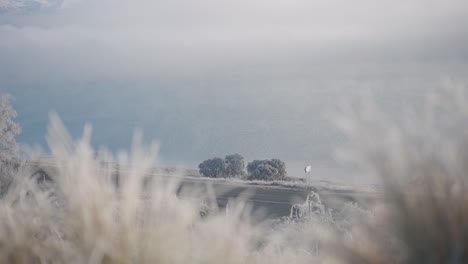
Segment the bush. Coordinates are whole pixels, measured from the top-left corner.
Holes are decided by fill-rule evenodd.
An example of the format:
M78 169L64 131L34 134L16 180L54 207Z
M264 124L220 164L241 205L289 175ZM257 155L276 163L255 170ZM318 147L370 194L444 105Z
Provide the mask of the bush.
M282 180L286 178L286 166L284 162L278 159L273 159L269 160L255 160L247 164L248 178L250 180Z
M6 95L0 95L0 197L4 195L8 189L12 181L13 176L18 170L19 165L18 152L19 149L15 137L20 133L21 129L19 125L15 121L17 114L10 102L12 96Z
M244 168L245 166L244 159L241 155L237 154L226 155L225 159L216 157L216 158L206 160L199 164L199 173L207 177L217 178L218 177L227 177L244 176Z
M225 165L226 163L225 171L225 175L228 177L242 176L246 173L244 171L245 166L244 159L241 155L237 154L230 154L232 155L227 155L225 158Z
M2 159L9 157L14 157L18 155L18 147L15 138L16 135L20 133L21 129L19 125L15 121L17 113L13 108L10 102L12 96L6 95L0 95L0 155Z
M199 173L207 177L217 178L226 176L225 175L225 169L226 165L224 160L221 158L216 157L216 158L206 160L199 164Z

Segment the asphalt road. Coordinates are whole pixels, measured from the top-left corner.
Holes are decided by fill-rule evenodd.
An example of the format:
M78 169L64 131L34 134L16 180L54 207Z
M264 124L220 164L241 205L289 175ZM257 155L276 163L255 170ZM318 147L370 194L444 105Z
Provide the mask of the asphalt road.
M297 204L301 204L305 202L307 196L312 190L317 192L326 208L339 209L347 202L356 202L365 207L372 202L372 196L366 193L344 190L319 189L315 188L306 189L302 188L285 187L261 185L242 184L236 183L196 180L191 179L182 181L182 188L195 186L203 188L207 186L211 186L210 190L213 190L215 196L219 207L224 208L229 200L241 197L245 199L255 212L268 218L275 218L285 216L289 216L292 205Z
M226 180L211 180L206 178L184 177L179 177L181 180L181 186L180 190L187 188L191 189L192 187L203 188L208 192L212 192L220 208L225 208L230 200L240 198L244 198L248 205L252 207L253 211L259 215L268 218L275 218L285 216L289 216L292 205L304 203L308 194L312 191L317 192L326 208L337 209L341 207L347 202L356 202L364 207L371 204L375 200L369 193L335 189L319 188L312 188L314 187L305 188L270 185L252 184L249 182L238 182ZM40 166L32 164L37 169L45 169L46 174L54 176L54 164L47 164L41 163ZM170 179L172 176L161 174L154 174L153 177L161 179Z

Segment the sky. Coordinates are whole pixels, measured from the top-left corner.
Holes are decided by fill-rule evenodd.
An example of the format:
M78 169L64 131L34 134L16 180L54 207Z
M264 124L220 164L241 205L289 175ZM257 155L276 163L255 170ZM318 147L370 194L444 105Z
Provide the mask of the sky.
M356 180L335 157L334 152L346 139L329 120L329 114L342 101L356 102L362 93L371 93L381 107L398 116L399 110L420 103L426 91L452 81L466 83L468 76L468 2L464 0L414 0L410 1L376 0L180 0L176 1L148 0L0 0L0 92L12 94L23 130L17 141L24 144L44 146L49 111L56 111L74 136L80 135L85 123L93 124L93 145L104 145L116 150L129 148L134 128L142 128L147 140L156 139L160 142L161 158L163 163L194 167L204 159L238 152L248 159L280 158L287 162L289 174L302 176L304 166L311 163L317 177Z

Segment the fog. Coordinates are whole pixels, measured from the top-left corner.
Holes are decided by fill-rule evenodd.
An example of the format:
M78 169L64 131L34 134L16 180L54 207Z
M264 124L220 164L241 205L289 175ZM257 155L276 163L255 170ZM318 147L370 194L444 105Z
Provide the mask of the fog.
M361 94L372 93L382 107L396 117L402 114L402 109L419 104L424 100L422 93L450 82L466 82L468 66L468 4L464 1L419 1L405 2L360 0L356 1L233 1L124 1L16 1L2 0L0 4L0 91L13 94L23 132L17 140L25 144L45 144L44 138L49 110L57 111L73 135L80 134L84 123L89 122L94 125L93 146L106 145L115 150L128 147L135 127L143 128L146 137L159 139L163 162L194 167L203 159L237 152L249 159L276 157L287 161L289 174L301 176L303 165L312 164L317 170L316 177L327 178L327 173L341 175L340 179L350 179L341 173L343 166L335 159L334 148L342 143L343 137L329 121L330 114L341 101L355 102Z

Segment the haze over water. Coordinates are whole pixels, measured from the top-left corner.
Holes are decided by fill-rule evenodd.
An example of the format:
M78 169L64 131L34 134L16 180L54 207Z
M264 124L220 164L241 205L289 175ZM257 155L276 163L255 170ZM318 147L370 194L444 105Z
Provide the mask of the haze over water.
M303 165L312 164L316 177L346 180L364 180L348 173L347 167L336 161L332 151L343 143L343 137L328 120L329 113L342 101L356 102L360 94L370 92L381 106L398 118L404 108L421 104L423 92L448 82L466 82L468 69L468 4L464 1L452 1L442 4L437 1L414 1L410 3L361 0L350 3L346 1L228 1L221 6L216 0L167 2L163 1L48 1L24 1L24 7L12 8L8 1L0 1L0 91L12 94L23 132L18 138L20 143L44 145L49 110L57 111L72 134L79 135L87 121L94 127L92 143L96 146L105 145L115 150L129 147L134 128L142 128L147 139L156 138L161 142L161 156L163 163L194 167L204 159L238 152L248 159L279 158L287 162L289 175L303 176Z

